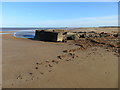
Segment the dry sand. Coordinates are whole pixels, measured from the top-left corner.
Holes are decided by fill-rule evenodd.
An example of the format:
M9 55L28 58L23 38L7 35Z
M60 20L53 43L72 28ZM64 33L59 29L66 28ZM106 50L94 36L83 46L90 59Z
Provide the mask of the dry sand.
M76 48L80 47L73 44L69 44L72 42L65 43L49 42L38 41L27 39L20 39L16 38L11 35L3 35L2 42L2 53L3 57L2 61L3 69L2 76L3 74L3 80L2 84L3 88L117 88L118 86L118 58L115 54L115 52L109 51L108 50L101 47L93 47L89 48L86 50L81 50L74 53L79 57L72 59L67 58L66 60L60 60L57 56L65 54L63 50ZM54 62L55 60L60 62Z

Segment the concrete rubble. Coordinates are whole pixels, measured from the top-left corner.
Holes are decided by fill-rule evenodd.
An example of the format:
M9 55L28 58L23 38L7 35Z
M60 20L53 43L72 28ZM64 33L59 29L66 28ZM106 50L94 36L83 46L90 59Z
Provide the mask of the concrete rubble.
M113 33L100 32L100 33L94 31L86 32L80 32L82 31L77 32L73 32L66 30L36 30L36 32L35 39L40 40L46 41L61 42L67 42L71 40L73 41L73 44L79 46L79 48L76 48L68 50L65 50L62 52L69 53L75 52L80 50L84 50L90 47L97 46L101 47L108 48L113 51L115 52L119 52L120 50L119 51L120 47L120 43L119 38L120 38L120 34L119 32ZM60 59L62 59L67 57L67 55L61 55L57 57Z
M116 38L120 36L118 33L113 34L109 33L105 33L105 32L98 33L94 31L86 32L72 32L65 30L58 30L60 29L53 30L49 29L51 30L36 30L35 37L35 39L45 41L51 41L58 42L56 41L60 42L58 41L63 42L67 42L67 40L76 40L77 41L83 38L108 38L106 37Z

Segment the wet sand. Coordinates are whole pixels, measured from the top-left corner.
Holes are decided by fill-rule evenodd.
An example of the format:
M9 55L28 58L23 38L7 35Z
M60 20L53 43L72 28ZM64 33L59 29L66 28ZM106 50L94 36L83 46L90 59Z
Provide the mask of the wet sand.
M2 40L2 56L3 56L2 60L3 70L2 74L3 76L3 80L2 84L3 88L117 88L118 86L118 57L115 53L115 52L110 51L101 47L93 47L89 48L86 50L79 50L73 54L78 55L74 58L73 59L70 54L64 60L58 58L59 55L63 55L67 54L63 52L64 50L69 49L77 48L80 47L73 44L72 41L66 42L68 43L56 42L50 42L38 41L27 39L20 39L16 38L11 35L5 34L7 35L3 35Z

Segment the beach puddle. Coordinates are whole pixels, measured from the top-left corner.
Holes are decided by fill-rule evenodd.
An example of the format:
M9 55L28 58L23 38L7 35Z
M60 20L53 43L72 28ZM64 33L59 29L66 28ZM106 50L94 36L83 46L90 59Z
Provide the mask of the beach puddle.
M29 30L23 31L24 30L20 31L14 32L13 36L19 38L34 38L35 36L35 31L33 30Z

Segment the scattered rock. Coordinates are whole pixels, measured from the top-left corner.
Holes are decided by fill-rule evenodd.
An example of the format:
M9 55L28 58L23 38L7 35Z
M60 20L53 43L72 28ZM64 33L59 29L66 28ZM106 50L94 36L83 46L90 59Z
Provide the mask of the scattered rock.
M72 56L74 54L72 53L68 53L69 56Z
M64 59L67 55L61 55L57 57L60 59Z
M53 60L51 61L57 64L60 62L56 60Z
M79 56L75 54L72 54L72 58L75 58Z

